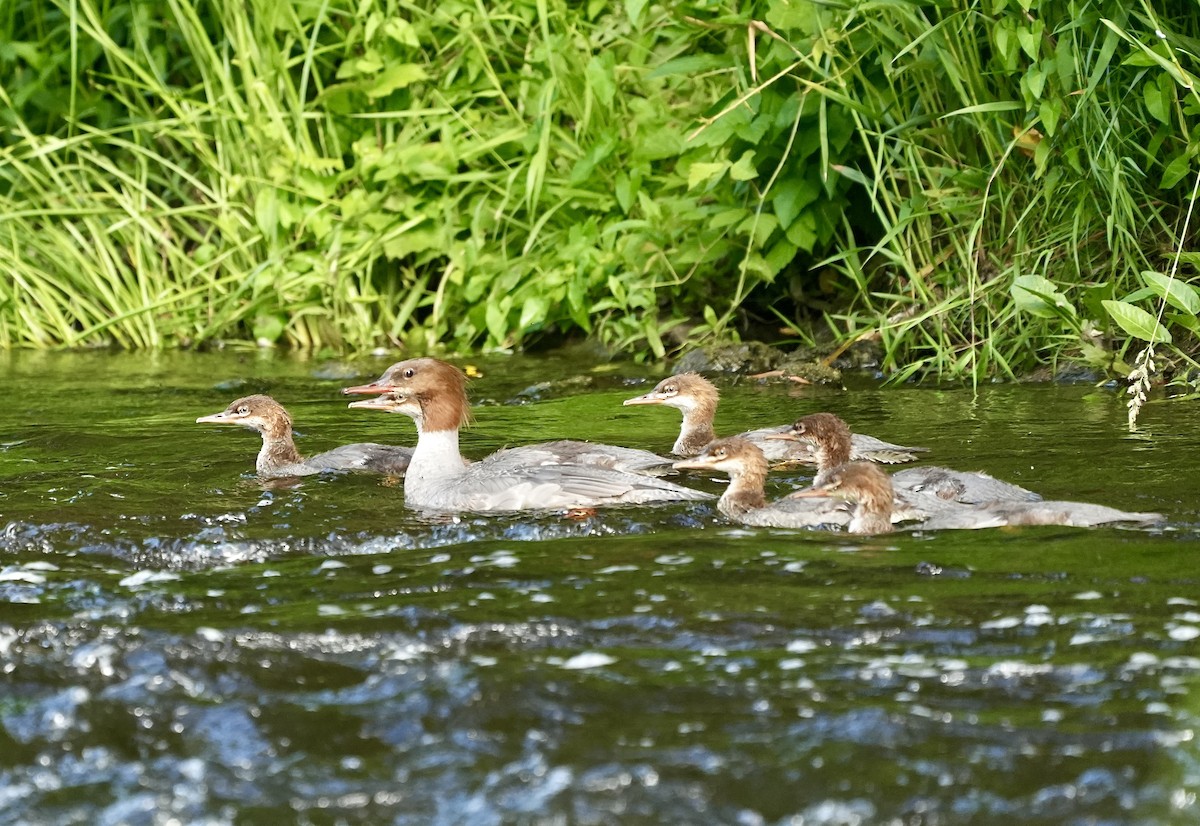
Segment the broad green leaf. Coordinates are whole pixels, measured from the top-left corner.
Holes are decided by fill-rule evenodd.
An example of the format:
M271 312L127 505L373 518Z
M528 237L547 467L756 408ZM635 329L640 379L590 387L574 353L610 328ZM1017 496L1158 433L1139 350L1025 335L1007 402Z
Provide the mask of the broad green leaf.
M1163 189L1172 189L1190 173L1192 157L1187 150L1183 150L1166 165L1159 186Z
M712 163L693 163L689 169L688 176L688 188L692 189L706 182L714 181L724 174L731 165L728 161Z
M1176 308L1194 316L1200 315L1200 293L1194 287L1175 278L1153 271L1142 271L1141 276L1148 286L1160 297Z
M420 44L416 31L410 22L398 17L391 17L382 27L383 32L390 38L400 44L417 48Z
M1030 27L1019 27L1016 32L1018 42L1023 52L1032 60L1037 60L1039 55L1039 51L1042 38L1042 33L1038 28Z
M789 227L802 210L817 199L820 194L820 186L817 182L808 180L804 175L795 174L781 179L772 187L772 202L775 214L781 224L785 229Z
M616 83L614 75L615 65L611 51L601 56L593 56L588 62L586 69L586 76L590 87L597 100L606 107L611 105L616 93Z
M627 17L634 26L638 26L644 9L646 5L647 0L625 0L624 4Z
M390 66L376 76L364 90L369 98L375 99L383 97L398 89L407 87L413 83L426 79L429 75L421 65L408 63Z
M755 150L749 150L743 154L739 160L730 168L730 176L733 180L740 181L750 180L758 176L758 171L754 164Z
M1152 343L1170 343L1172 339L1168 330L1153 316L1144 310L1121 301L1105 300L1101 302L1105 309L1116 324L1129 335L1144 341Z
M276 343L282 335L286 325L282 316L274 313L258 313L255 318L253 324L253 334L256 341Z
M1055 318L1075 314L1074 308L1060 292L1055 284L1041 275L1024 275L1016 277L1010 290L1014 303L1018 310L1040 318Z
M786 239L781 239L765 254L764 259L771 273L771 280L796 257L797 246Z
M1171 115L1171 99L1169 95L1171 90L1169 86L1164 90L1155 78L1143 84L1143 96L1146 109L1160 123L1169 124ZM1164 74L1157 77L1166 77Z
M519 324L519 329L523 332L529 330L535 323L539 324L545 321L549 307L549 302L545 297L537 295L527 297L522 308Z

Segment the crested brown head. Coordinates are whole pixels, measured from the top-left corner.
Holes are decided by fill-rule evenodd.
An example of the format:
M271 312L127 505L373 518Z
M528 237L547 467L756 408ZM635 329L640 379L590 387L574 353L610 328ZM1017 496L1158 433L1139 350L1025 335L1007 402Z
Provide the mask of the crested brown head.
M459 368L431 356L408 360L392 365L376 383L381 384L386 382L389 392L399 392L410 398L415 398L420 405L424 429L430 431L457 429L470 423L470 414L466 390L467 377Z
M648 393L625 401L624 405L664 405L682 410L686 413L692 410L703 410L710 414L715 413L719 398L719 393L716 387L704 377L696 373L683 373L663 379Z
M810 443L819 450L824 450L829 465L841 464L849 461L851 453L851 432L846 422L833 413L822 412L805 416L795 422L790 431L793 437Z
M827 480L821 487L826 494L861 503L885 502L890 504L894 496L893 487L889 476L873 463L867 462L852 462L841 465L830 472Z
M256 394L232 401L223 412L197 418L196 423L211 423L243 426L260 432L272 435L291 434L292 422L288 413L279 403L269 396L261 394Z

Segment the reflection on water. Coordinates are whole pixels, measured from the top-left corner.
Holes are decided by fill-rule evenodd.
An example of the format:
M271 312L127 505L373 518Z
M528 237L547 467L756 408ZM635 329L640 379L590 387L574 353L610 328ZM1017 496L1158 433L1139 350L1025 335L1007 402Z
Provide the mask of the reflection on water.
M729 823L733 824L1192 823L1197 821L1200 622L1198 487L1191 469L1200 418L1189 405L1156 403L1143 416L1148 433L1126 435L1121 393L1088 387L1003 387L969 390L791 388L727 382L717 426L726 433L830 408L872 435L931 447L936 462L988 472L1057 496L1168 514L1164 530L1035 529L864 537L730 527L707 505L615 510L577 521L551 515L430 520L405 510L397 487L372 477L311 478L292 486L264 486L251 478L257 435L193 424L195 418L249 392L271 392L293 412L302 451L316 452L343 441L412 442L408 419L348 411L336 391L348 377L376 375L386 361L338 367L253 353L149 356L0 354L7 401L0 412L0 823ZM562 357L479 361L477 424L462 439L472 456L524 441L579 437L665 450L678 428L678 413L619 406L655 378L639 367L577 365ZM806 479L799 471L775 479L777 493ZM719 480L688 480L717 492Z

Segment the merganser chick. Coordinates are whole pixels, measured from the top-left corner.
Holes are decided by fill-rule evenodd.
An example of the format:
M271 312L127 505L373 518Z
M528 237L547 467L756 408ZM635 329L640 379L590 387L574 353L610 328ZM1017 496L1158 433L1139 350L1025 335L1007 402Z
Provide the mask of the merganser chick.
M382 398L350 403L351 407L399 412L414 418L419 436L404 482L406 504L413 508L448 511L503 511L589 507L618 504L641 504L712 499L712 495L687 488L650 476L583 464L540 464L522 459L519 449L503 450L475 463L465 464L459 452L459 428L469 420L465 374L451 365L434 358L417 358L394 365L376 382L342 392L388 392Z
M293 439L291 418L285 409L268 395L251 395L234 401L222 412L197 418L196 423L242 426L259 432L262 437L262 446L256 461L257 475L266 478L276 478L311 475L331 471L360 471L404 475L413 452L411 448L369 443L347 444L305 459L298 451Z
M853 502L855 506L848 527L849 533L874 534L892 532L892 514L895 495L890 477L875 465L867 462L853 462L841 465L827 473L824 483L791 494L790 498L802 500L812 497L823 497L830 496Z
M1104 506L1068 501L1002 501L979 505L967 505L944 502L945 506L912 528L923 530L946 529L977 529L1008 526L1053 525L1088 527L1117 522L1151 523L1163 520L1162 514L1125 512ZM860 533L880 533L892 530L891 512L894 495L890 479L876 466L866 463L856 462L841 465L828 473L824 483L792 494L796 498L838 496L857 503L849 531Z
M659 475L670 472L670 460L647 450L576 440L564 439L530 445L515 446L502 450L506 461L516 464L539 465L563 464L568 465L586 465L626 472ZM401 362L392 365L377 379L367 384L342 389L344 395L359 394L363 395L386 394L405 387L410 377L405 376L408 362ZM397 405L389 404L382 407L360 404L360 408L382 409L391 412L400 412ZM445 365L450 370L461 373L457 368L435 359L430 359ZM470 423L470 415L468 410L462 424Z
M999 480L985 473L976 471L964 472L941 467L930 466L901 470L891 476L891 485L896 491L931 494L945 500L969 504L999 501L1036 501L1042 499L1039 495L1022 487ZM785 432L772 437L778 439L800 441L811 445L815 453L818 473L813 482L814 486L824 485L834 468L854 460L851 431L843 419L831 413L816 413L800 418Z
M683 418L680 434L672 449L673 454L683 457L697 456L705 446L716 438L713 424L719 400L718 390L710 381L695 373L683 373L663 379L650 392L624 401L622 405L662 405L682 410ZM788 431L791 425L757 429L738 434L759 447L771 463L797 462L814 465L816 459L811 448L805 443L774 439L770 437ZM915 461L918 453L926 452L927 448L896 445L863 434L853 434L851 448L853 458L891 464Z
M787 497L768 504L763 489L768 473L768 461L757 445L742 437L728 437L712 441L698 456L674 463L678 469L715 470L728 473L730 484L717 502L718 511L729 518L746 525L784 528L852 525L853 509L844 500L832 497L813 498L807 493L804 498ZM930 514L917 504L904 501L888 507L888 518L897 521L925 518Z

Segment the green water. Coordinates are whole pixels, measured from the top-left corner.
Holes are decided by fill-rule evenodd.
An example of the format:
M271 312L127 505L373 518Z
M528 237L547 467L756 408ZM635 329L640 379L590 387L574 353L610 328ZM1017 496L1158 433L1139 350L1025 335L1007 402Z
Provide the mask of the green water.
M0 354L0 732L0 823L91 824L223 823L1182 824L1200 821L1200 641L1200 484L1194 472L1200 411L1193 403L1152 402L1139 435L1125 433L1121 390L1083 386L1000 386L971 390L881 389L861 378L848 390L722 381L721 434L833 409L865 433L931 448L932 462L993 473L1056 498L1081 499L1168 515L1164 529L1040 529L898 534L880 538L735 528L703 506L611 510L577 522L553 515L430 520L405 511L401 490L369 476L309 478L296 485L263 486L250 475L259 439L250 431L193 424L243 394L268 391L291 410L306 453L352 441L413 442L408 418L346 409L339 387L379 374L388 359L336 364L260 354ZM666 451L679 428L675 410L620 407L658 378L644 368L564 354L551 358L475 359L476 425L463 436L464 452L477 457L504 445L571 436ZM779 493L807 479L800 471L773 480ZM690 477L688 483L719 492L719 481Z

